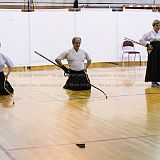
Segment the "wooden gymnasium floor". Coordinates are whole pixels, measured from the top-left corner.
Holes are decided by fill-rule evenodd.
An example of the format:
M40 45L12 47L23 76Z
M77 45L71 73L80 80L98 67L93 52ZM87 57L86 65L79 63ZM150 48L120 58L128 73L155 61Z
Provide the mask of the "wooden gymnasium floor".
M99 91L93 88L91 92L87 91L67 91L62 88L66 80L61 70L32 71L20 72L12 72L9 79L14 87L15 91L14 97L16 105L12 106L12 99L9 97L0 97L0 160L160 160L160 88L150 88L150 84L144 83L145 66L127 67L118 67L91 68L88 72L92 84L100 88L107 93L108 99ZM76 143L85 143L85 148L79 148Z

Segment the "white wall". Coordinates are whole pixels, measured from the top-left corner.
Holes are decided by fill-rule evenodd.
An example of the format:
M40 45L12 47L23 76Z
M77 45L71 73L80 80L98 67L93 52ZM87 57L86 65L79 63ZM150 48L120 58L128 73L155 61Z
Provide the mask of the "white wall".
M76 14L76 30L78 36L79 34L82 38L83 36L82 47L91 54L93 61L97 62L100 61L104 61L102 62L109 61L116 61L117 59L117 49L116 42L117 44L116 21L116 16L117 15L112 12L105 10L101 10L100 12L96 10L94 11L83 11Z
M28 64L29 62L29 36L28 27L29 23L28 16L27 14L15 11L13 12L7 11L5 12L0 12L0 37L1 47L0 52L1 52L9 56L13 61L15 65L21 65Z
M34 54L35 50L43 54L53 61L56 57L60 53L67 49L72 47L71 44L71 40L72 38L75 34L75 23L74 12L69 12L65 11L61 10L63 11L56 11L48 12L50 11L44 12L35 12L31 13L30 18L30 62L32 65L41 64L47 64L46 60L43 59Z
M124 37L128 37L137 41L141 38L144 33L150 31L152 28L151 24L153 20L160 17L159 13L155 12L147 11L143 10L125 10L122 12L112 12L111 10L93 9L84 9L80 12L68 12L68 10L44 10L26 13L18 11L0 11L0 24L1 28L0 33L0 40L2 44L1 51L2 52L10 57L14 61L15 66L32 65L51 64L45 60L34 53L35 50L41 53L47 57L54 61L55 58L63 51L72 47L71 41L72 37L76 35L82 37L82 43L81 47L85 50L91 55L93 62L99 62L120 61L122 50L121 46L123 41ZM136 45L136 49L141 51L143 60L146 60L147 56L146 50L143 46Z

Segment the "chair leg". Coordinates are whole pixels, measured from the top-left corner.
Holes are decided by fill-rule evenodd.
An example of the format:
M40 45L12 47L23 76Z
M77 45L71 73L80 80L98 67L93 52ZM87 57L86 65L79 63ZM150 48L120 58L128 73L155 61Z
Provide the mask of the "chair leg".
M135 66L136 55L135 53L134 58L134 64Z
M124 52L122 55L121 63L122 61L122 66L124 66L123 59Z
M141 56L139 52L140 65L141 67Z
M128 54L128 67L129 65L129 52Z

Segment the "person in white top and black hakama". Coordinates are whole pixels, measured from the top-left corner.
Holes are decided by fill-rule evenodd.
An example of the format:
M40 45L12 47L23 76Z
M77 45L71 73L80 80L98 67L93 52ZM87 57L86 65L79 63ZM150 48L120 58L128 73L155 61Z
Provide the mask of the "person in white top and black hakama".
M10 73L12 69L13 65L12 61L6 56L4 54L0 53L0 95L8 95L13 93L14 91L14 90L11 85L7 80ZM5 65L7 66L8 70L8 71L5 75L4 73L4 69Z
M89 79L86 73L88 68L91 63L91 59L89 55L85 51L80 49L81 39L80 37L74 37L72 40L73 48L66 51L60 54L55 60L58 65L63 69L65 73L69 74L68 80L67 81L63 88L71 90L90 90L91 88L90 80ZM65 67L62 63L61 60L65 60L63 59L67 59L69 68ZM87 61L86 66L86 68L84 64L85 59Z
M154 20L152 24L153 28L151 31L143 35L141 39L139 41L142 45L146 46L148 50L153 50L149 53L148 53L147 70L146 68L145 82L152 82L151 85L151 87L160 87L160 84L157 82L160 82L160 30L160 21L158 20Z

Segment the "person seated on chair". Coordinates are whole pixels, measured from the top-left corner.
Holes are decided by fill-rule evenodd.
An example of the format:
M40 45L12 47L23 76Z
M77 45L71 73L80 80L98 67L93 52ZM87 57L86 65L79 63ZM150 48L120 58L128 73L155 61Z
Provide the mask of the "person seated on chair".
M4 54L0 53L0 95L8 95L13 93L14 91L14 90L10 84L7 80L10 73L12 69L13 65L12 61L6 56ZM8 71L5 75L4 72L5 64L7 66L8 70Z
M86 73L88 68L91 63L91 59L89 55L84 50L80 49L81 39L80 37L74 37L72 40L73 48L66 51L65 51L58 56L55 60L58 65L63 69L66 74L69 74L67 81L63 88L73 90L90 90L91 88L90 80L89 79ZM65 60L63 59L67 59L68 63L69 69L62 64L61 60ZM84 61L84 60L88 60L85 68Z
M154 29L149 32L143 35L141 39L139 41L142 45L147 47L148 54L147 69L146 68L145 82L152 82L151 85L151 87L160 87L160 84L157 82L160 82L160 30L160 21L158 20L154 20L152 23L153 28Z

